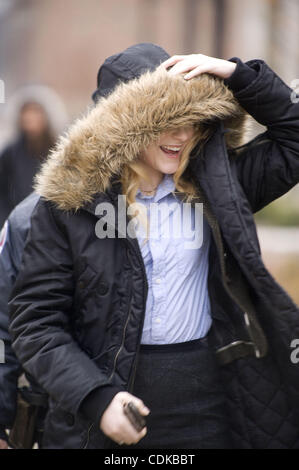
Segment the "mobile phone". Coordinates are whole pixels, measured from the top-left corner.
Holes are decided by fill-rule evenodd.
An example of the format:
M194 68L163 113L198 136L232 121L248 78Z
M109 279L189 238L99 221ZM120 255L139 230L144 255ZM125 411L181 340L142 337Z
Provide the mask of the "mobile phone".
M133 402L128 402L128 403L124 405L124 413L128 418L132 425L133 425L137 432L139 432L146 426L146 422L145 417L140 414L137 408L134 404Z

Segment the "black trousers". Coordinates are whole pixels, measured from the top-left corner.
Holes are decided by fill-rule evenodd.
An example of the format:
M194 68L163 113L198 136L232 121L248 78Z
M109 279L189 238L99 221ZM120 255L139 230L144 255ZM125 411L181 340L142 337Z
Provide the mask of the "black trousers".
M135 445L127 446L114 445L113 448L123 448L138 449L143 448L160 449L164 448L189 449L219 449L232 448L226 412L224 395L219 376L219 372L214 353L209 347L207 338L181 343L162 345L142 345L141 347L133 394L142 399L151 412L147 419L147 435Z

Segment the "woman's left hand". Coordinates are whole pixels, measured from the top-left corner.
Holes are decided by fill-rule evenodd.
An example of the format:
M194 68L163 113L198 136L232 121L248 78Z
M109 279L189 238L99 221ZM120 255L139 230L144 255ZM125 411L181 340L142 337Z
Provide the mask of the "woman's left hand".
M201 54L192 54L188 55L174 55L161 64L161 67L167 68L172 66L168 73L172 75L183 74L185 79L188 80L203 73L210 73L225 79L230 77L236 68L236 64L229 61L208 56Z

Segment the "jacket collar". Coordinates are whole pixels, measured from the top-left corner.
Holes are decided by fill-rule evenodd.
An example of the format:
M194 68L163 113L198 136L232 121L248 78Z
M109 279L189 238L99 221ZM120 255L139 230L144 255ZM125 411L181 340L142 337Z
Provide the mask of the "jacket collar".
M143 194L139 188L135 196L142 200L145 199L149 199L151 203L152 202L157 202L159 201L166 196L172 193L175 189L175 185L172 174L165 174L162 180L158 186L156 193L152 196Z

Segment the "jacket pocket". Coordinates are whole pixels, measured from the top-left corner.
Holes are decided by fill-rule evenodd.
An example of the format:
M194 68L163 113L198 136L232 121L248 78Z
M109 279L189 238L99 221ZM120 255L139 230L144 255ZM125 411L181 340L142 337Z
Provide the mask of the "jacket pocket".
M59 407L57 404L51 403L45 421L42 448L45 449L76 449L80 448L86 434L86 429L88 424L87 420L82 419L78 416L75 416Z
M87 264L86 265L78 276L76 280L75 286L75 290L73 302L74 310L78 314L83 303L92 288L95 288L96 281L97 279L97 275L96 271Z
M79 289L81 291L85 289L89 289L93 284L93 279L97 278L97 273L91 266L87 264L77 279L77 286Z

